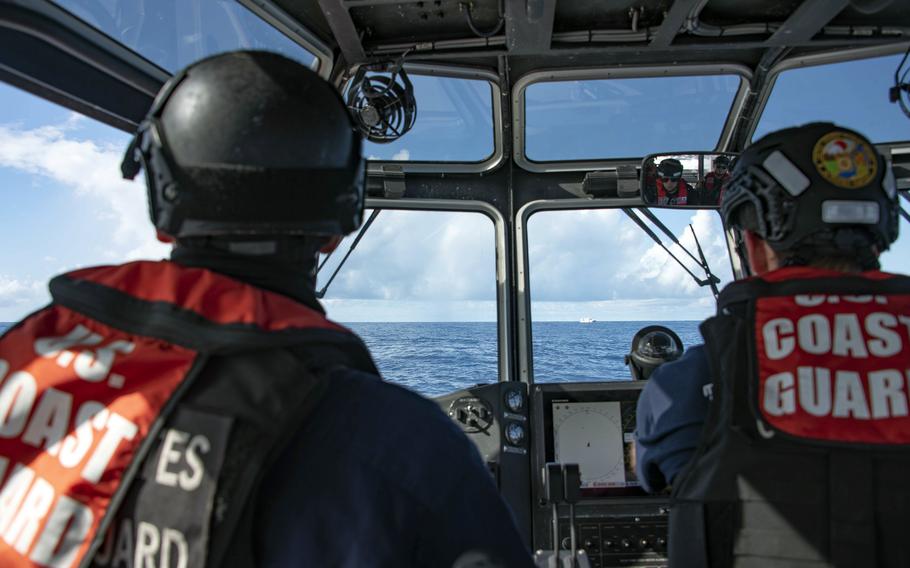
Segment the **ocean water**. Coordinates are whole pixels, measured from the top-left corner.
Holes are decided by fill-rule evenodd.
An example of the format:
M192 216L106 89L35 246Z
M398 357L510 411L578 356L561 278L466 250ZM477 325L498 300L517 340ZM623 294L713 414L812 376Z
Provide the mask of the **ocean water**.
M383 377L427 396L434 396L482 383L498 381L498 356L496 324L492 322L444 322L440 323L349 323L345 324L361 336L370 349ZM540 322L533 324L534 377L537 382L593 381L600 380L626 380L631 377L624 361L635 332L653 322L597 322L589 324L574 322ZM674 330L687 347L701 342L697 321L657 322ZM0 323L0 334L10 325Z

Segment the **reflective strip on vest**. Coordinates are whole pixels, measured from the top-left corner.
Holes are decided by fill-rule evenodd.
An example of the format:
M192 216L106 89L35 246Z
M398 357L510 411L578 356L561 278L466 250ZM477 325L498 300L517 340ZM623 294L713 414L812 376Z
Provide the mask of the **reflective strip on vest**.
M77 566L86 552L125 473L166 403L186 378L197 354L190 350L158 340L129 335L60 306L50 306L5 334L0 341L0 563L3 567L48 566L63 568Z

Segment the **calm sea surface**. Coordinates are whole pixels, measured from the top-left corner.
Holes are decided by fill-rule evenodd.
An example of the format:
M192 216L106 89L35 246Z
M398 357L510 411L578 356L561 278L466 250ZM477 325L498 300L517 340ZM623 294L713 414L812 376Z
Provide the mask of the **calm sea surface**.
M483 322L447 323L350 323L346 325L360 335L369 347L382 374L386 379L403 385L430 397L474 385L498 380L496 324ZM536 382L624 380L630 377L622 358L628 353L635 332L652 322L599 322L588 324L573 322L542 322L533 324L534 372ZM687 347L701 342L697 321L659 322L675 330ZM10 324L0 323L0 333Z

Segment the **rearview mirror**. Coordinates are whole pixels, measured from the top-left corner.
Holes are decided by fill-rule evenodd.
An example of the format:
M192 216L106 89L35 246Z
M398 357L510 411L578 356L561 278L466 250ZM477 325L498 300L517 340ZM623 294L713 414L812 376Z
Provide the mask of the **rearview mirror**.
M686 207L715 208L720 206L723 195L723 186L729 179L737 155L732 153L689 152L672 154L655 154L647 156L642 162L640 183L642 200L648 205L671 207Z

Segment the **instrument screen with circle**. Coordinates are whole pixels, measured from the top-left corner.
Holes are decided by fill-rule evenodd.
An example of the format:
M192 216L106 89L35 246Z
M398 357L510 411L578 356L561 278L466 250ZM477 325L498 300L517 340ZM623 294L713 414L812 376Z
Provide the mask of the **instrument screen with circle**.
M582 489L602 487L627 486L621 407L620 402L553 402L554 450L556 461L564 463L579 463L582 480Z

